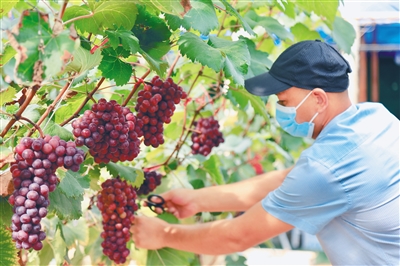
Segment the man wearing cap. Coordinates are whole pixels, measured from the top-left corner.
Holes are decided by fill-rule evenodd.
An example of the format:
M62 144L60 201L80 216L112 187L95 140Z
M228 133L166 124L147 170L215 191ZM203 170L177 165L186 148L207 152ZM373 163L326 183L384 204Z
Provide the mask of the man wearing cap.
M276 106L276 118L283 129L293 136L308 137L315 139L314 143L305 150L292 168L281 171L274 171L237 183L194 190L184 189L175 189L162 194L169 212L180 218L190 217L198 212L229 211L246 211L243 215L235 218L194 225L170 224L156 218L138 216L131 229L136 246L148 249L169 247L201 254L227 254L245 250L296 227L317 237L332 265L398 265L400 259L399 168L399 120L379 103L351 104L347 90L351 69L347 61L331 46L317 40L296 43L284 51L273 64L269 72L246 80L245 87L250 93L261 96L276 94L279 100Z

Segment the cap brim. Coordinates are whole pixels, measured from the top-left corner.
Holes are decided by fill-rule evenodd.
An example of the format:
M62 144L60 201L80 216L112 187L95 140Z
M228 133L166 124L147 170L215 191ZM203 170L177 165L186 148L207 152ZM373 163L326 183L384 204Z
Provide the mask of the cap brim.
M275 78L267 72L262 74L261 74L246 80L245 81L245 89L251 93L252 94L259 96L268 96L272 94L276 94L289 88L293 86L280 81Z

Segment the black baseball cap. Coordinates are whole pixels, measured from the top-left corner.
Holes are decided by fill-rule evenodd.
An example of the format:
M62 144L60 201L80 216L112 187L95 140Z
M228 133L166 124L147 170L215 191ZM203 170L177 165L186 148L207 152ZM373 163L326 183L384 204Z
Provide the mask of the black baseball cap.
M245 81L245 88L252 94L260 96L265 96L278 93L292 87L296 87L311 90L315 88L320 88L327 92L341 92L347 89L349 84L348 74L352 71L350 65L334 47L319 40L308 40L294 44L281 53L274 63L269 71L246 80Z

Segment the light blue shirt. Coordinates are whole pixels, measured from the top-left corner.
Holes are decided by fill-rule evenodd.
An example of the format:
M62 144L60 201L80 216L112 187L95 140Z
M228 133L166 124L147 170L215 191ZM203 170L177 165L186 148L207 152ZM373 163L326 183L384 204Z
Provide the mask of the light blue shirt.
M399 177L400 173L399 148L400 121L379 103L363 103L352 106L329 122L312 145L302 153L298 161L281 186L269 194L262 202L264 209L277 218L317 237L324 251L333 265L399 265L400 255Z

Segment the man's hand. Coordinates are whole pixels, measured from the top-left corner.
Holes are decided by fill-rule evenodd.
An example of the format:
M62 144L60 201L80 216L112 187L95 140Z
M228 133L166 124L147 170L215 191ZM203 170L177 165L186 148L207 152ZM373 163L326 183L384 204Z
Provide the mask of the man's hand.
M132 239L134 242L136 247L141 248L153 250L160 249L164 247L163 240L163 236L169 225L169 224L162 220L158 218L149 217L143 216L135 216L134 222L133 222L130 230L132 234Z
M166 211L174 215L180 219L189 217L194 215L198 212L200 212L199 205L196 201L195 196L196 191L191 189L186 189L182 188L180 189L175 189L164 193L159 195L164 198L165 202ZM154 197L153 201L157 203L160 201L158 198ZM157 213L161 213L161 208L156 208ZM143 206L148 206L145 202Z

